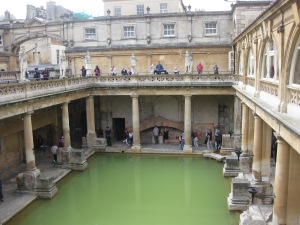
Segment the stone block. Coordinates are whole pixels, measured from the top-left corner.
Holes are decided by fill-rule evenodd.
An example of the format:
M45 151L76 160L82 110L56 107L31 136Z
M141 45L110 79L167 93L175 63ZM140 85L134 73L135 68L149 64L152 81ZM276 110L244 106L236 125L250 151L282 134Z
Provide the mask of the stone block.
M237 157L231 156L227 156L226 158L226 162L223 169L223 175L226 177L236 177L240 171L239 165L239 161L238 161Z
M35 191L39 198L46 198L50 199L54 197L57 194L58 190L54 181L54 178L50 177L45 177L41 176L36 180Z
M96 141L94 146L94 150L97 152L105 152L105 148L107 144L106 142L106 138L96 138Z
M88 164L87 163L84 150L80 149L72 149L70 152L70 169L74 170L78 170L82 171L86 169Z
M245 173L250 173L252 169L252 160L249 156L245 155L246 156L241 155L240 158L240 170Z
M228 199L228 205L230 210L246 210L251 200L251 198L250 194L247 189L250 185L250 182L246 179L238 177L233 179L232 178L231 191L231 192Z
M231 136L230 138L230 134L223 134L222 137L222 148L227 148L234 149L235 145L234 147L234 140Z

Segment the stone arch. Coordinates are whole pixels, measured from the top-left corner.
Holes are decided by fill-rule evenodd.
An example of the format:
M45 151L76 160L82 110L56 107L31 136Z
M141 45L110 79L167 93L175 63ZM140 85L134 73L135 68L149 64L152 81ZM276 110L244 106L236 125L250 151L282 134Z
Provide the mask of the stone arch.
M179 130L183 130L184 128L184 123L182 122L175 121L159 116L157 117L145 120L140 123L140 132L147 130L156 126L160 126L164 127L173 128Z
M26 42L33 39L40 38L49 38L54 39L60 41L64 46L64 41L62 37L56 34L41 32L34 32L36 33L31 33L26 35L20 36L13 40L10 45L10 49L11 53L16 54L17 54L21 45Z

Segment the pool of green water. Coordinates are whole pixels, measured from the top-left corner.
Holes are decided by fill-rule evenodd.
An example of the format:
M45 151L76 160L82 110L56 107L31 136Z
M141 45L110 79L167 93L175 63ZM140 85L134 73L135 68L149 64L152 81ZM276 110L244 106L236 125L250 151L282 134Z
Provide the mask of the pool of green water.
M97 154L88 160L89 166L85 172L73 172L57 184L59 191L53 200L37 200L6 224L9 225L237 225L239 220L239 212L229 212L227 205L227 197L230 191L230 180L222 175L223 163L218 162L200 157L171 156L117 155L109 155Z

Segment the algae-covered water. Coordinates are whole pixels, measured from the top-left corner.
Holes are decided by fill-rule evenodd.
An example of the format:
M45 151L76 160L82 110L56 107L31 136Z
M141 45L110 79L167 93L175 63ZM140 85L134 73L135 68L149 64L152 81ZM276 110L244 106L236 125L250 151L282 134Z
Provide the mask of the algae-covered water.
M218 162L200 157L141 155L109 155L97 154L88 160L89 166L85 172L73 172L58 183L58 193L53 200L37 200L10 221L6 225L237 225L239 220L239 213L228 211L227 200L230 190L230 180L222 175L223 163Z

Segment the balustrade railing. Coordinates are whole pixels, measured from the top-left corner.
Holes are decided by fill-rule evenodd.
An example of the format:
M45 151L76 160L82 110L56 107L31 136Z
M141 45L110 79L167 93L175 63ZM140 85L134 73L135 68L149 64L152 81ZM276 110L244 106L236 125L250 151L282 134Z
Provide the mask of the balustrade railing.
M288 94L289 98L288 102L297 105L295 106L300 106L300 89L298 88L299 89L292 87L288 87Z
M261 91L262 91L266 92L277 97L278 95L278 83L272 83L268 81L264 81L262 80L260 81Z
M163 86L167 87L178 86L230 86L236 83L235 76L228 74L219 75L160 75L116 76L100 76L96 77L94 76L59 79L55 79L35 81L25 81L13 84L4 84L0 85L0 104L7 103L14 101L21 101L25 99L38 97L52 95L59 93L89 88L97 87L101 88L105 87L144 87Z

